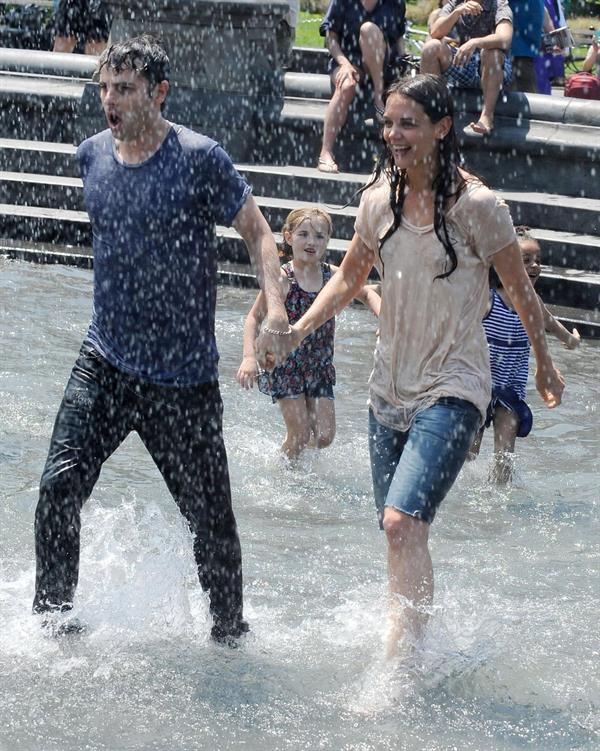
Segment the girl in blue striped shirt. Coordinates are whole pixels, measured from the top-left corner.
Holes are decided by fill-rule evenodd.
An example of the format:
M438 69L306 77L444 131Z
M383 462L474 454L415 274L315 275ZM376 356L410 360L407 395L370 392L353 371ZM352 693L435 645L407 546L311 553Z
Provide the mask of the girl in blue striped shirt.
M498 484L506 484L512 478L513 458L516 437L527 437L532 427L532 413L524 398L528 376L530 343L525 330L513 307L509 296L492 268L490 272L490 302L483 324L488 342L492 377L492 398L489 406L485 427L494 426L494 463L490 478ZM540 274L540 247L527 226L517 226L515 230L518 238L525 268L534 287ZM546 331L554 335L569 349L577 347L581 341L577 328L571 333L553 316L538 296L545 322ZM470 458L474 459L478 455L484 429L482 428L472 445Z

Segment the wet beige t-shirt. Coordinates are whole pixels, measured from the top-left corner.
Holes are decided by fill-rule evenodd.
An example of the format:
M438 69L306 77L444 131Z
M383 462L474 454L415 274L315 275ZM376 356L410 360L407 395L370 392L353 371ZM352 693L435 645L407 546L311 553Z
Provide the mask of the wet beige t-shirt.
M482 324L489 296L488 273L492 255L517 240L507 205L478 181L471 181L445 217L449 235L456 253L458 265L449 277L441 279L434 278L450 268L450 260L432 225L417 228L403 219L400 227L384 244L379 253L379 241L394 221L389 202L389 184L383 179L363 194L354 229L366 245L376 252L378 270L382 278L382 300L379 327L380 335L375 352L374 367L370 379L370 405L379 422L399 430L407 430L415 415L442 397L450 396L467 400L475 405L484 417L490 398L491 381L488 348Z

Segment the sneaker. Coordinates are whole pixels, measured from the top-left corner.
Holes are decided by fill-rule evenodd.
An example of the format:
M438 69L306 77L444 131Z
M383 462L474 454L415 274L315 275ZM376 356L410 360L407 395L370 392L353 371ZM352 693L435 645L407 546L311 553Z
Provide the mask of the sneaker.
M211 630L211 637L216 643L225 645L231 648L237 648L239 645L239 639L250 631L249 626L247 622L243 620L239 620L233 624L215 620Z
M87 631L87 625L78 618L66 616L55 612L44 616L41 622L41 627L46 636L53 638L59 638L64 636L81 635Z

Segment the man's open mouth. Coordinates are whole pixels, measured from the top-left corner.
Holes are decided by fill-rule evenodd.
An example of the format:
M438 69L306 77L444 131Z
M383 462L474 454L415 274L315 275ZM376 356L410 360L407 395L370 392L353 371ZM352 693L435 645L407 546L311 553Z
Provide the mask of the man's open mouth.
M116 113L112 112L108 112L106 115L109 126L109 127L114 128L118 126L121 122L121 119Z

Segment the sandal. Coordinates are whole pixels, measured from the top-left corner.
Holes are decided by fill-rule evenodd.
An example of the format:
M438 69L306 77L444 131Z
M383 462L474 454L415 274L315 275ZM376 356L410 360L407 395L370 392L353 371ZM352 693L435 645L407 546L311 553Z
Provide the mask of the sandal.
M339 172L338 164L332 159L330 160L319 157L317 167L318 170L324 173L335 174Z

